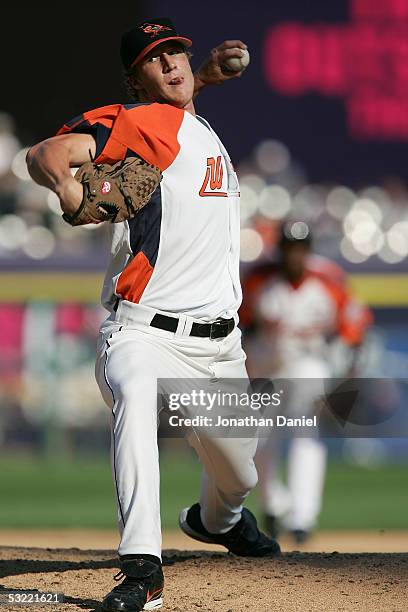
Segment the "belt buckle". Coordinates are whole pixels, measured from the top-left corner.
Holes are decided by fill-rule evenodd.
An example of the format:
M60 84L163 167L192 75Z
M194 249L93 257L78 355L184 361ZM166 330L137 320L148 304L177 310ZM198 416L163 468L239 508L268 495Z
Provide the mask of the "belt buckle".
M212 340L212 339L216 339L218 338L227 336L230 332L229 327L229 322L221 319L222 320L217 320L211 323L210 332L209 338ZM228 331L225 335L226 336L220 335L219 334L220 328L224 328L226 327Z

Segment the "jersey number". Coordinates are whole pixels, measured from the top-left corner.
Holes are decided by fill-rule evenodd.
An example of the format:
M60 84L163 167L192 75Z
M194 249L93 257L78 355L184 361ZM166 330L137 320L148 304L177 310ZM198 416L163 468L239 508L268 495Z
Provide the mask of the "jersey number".
M215 159L214 157L207 158L207 165L205 177L199 193L200 197L210 196L227 197L227 193L221 191L223 175L223 167L221 161L221 156L219 156Z

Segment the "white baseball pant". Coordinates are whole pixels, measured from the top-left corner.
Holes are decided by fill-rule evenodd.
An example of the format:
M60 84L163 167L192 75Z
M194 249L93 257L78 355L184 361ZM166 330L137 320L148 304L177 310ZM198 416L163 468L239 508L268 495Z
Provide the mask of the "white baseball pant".
M178 330L174 333L148 326L156 311L146 307L121 301L117 312L112 314L102 326L97 351L96 376L103 398L112 412L111 423L111 461L117 496L119 529L121 536L119 555L142 553L161 557L161 537L159 491L159 461L157 439L158 415L157 378L247 378L244 352L241 346L241 332L237 327L225 338L212 340L208 338L192 337L188 334L194 319L181 315ZM191 428L187 439L195 449L203 466L200 501L202 521L207 530L213 533L225 533L240 520L243 501L257 482L257 473L253 459L257 444L257 438L220 438L208 436Z
M265 513L279 517L286 528L309 530L315 526L320 511L324 484L327 452L325 443L311 433L310 437L296 437L296 430L290 439L288 451L287 487L283 483L280 476L282 449L282 433L277 430L268 438L261 440L257 451L256 462L258 470L261 502ZM286 378L296 382L293 394L286 407L285 414L290 417L303 416L311 416L316 412L316 400L324 394L324 379L329 378L331 373L325 361L315 357L306 355L300 361L291 363L287 368L283 368L273 376L273 379Z

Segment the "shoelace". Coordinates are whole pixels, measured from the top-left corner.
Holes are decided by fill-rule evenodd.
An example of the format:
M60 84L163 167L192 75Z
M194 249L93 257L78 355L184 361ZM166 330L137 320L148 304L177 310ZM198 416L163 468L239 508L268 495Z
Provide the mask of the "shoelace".
M114 581L118 581L124 578L123 582L114 587L114 591L119 592L123 591L124 592L128 592L130 586L133 591L137 589L143 592L147 585L143 584L143 578L134 578L127 576L120 570L114 577Z

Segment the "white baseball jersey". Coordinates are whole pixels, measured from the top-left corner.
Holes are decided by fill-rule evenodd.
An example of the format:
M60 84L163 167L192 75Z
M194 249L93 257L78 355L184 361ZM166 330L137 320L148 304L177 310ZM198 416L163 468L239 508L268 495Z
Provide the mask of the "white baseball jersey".
M229 157L219 138L204 119L169 105L154 103L153 104L113 105L89 112L67 124L60 132L74 131L93 133L97 143L97 163L111 163L135 153L162 170L163 179L149 203L130 221L109 225L111 240L110 258L102 292L102 304L111 311L118 298L166 312L182 313L208 322L220 317L237 319L237 311L242 297L239 278L239 190L238 181Z
M309 270L298 284L293 284L279 273L272 277L260 295L258 307L260 316L265 321L270 332L269 339L270 349L276 357L280 365L289 364L300 358L311 357L325 358L328 340L339 334L346 342L352 344L360 341L369 320L369 312L354 300L339 282L333 282L323 274Z

